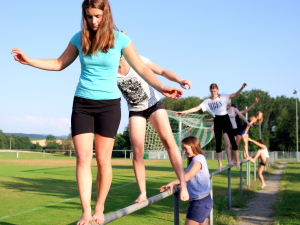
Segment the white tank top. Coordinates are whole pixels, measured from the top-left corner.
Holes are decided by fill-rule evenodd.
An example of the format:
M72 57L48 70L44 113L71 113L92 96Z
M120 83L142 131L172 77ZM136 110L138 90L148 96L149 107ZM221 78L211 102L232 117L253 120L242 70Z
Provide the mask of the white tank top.
M228 112L228 114L230 118L230 119L233 129L237 129L237 125L236 121L235 117L236 119L236 114L234 109L235 108L231 107L231 113Z
M269 156L268 149L260 149L267 159L268 157L269 159Z

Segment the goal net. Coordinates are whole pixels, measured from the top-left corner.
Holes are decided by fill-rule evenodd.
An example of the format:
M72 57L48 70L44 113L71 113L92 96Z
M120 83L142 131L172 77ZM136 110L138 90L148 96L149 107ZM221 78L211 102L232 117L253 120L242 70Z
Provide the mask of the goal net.
M200 141L202 148L210 142L214 136L214 132L207 132L211 127L213 123L212 121L207 121L204 119L205 115L203 114L184 114L180 116L176 116L175 111L167 110L167 112L172 130L175 139L178 146L181 146L181 140L186 137L193 136L197 137ZM145 150L166 150L163 145L157 133L150 120L147 122L146 133L146 137Z

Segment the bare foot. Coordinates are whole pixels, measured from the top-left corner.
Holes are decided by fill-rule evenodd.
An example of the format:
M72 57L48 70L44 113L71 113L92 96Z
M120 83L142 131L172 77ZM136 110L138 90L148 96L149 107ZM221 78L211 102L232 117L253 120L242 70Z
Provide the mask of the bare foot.
M92 216L92 220L96 222L98 224L104 224L105 218L103 211L96 212L95 210L95 214Z
M141 193L138 198L133 202L135 203L140 203L145 202L149 199L147 199L146 192L145 193Z
M87 212L89 213L83 213L82 217L81 218L77 223L77 225L87 225L91 222L89 221L92 221L92 217L91 212Z
M189 199L189 195L186 185L185 187L181 187L180 192L180 197L181 201L188 201Z
M221 171L222 170L222 166L221 166L217 169Z
M241 169L240 164L240 162L238 160L236 164L237 169L241 170L239 169Z
M262 184L262 187L261 188L267 187L266 186L266 184Z

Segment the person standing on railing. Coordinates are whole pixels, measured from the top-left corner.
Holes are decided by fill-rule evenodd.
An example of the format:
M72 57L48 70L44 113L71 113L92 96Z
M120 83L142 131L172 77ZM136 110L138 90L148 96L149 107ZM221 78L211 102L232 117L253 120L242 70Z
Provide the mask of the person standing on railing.
M112 169L111 156L116 134L119 126L121 113L120 106L120 99L121 95L117 86L117 73L122 55L141 76L157 90L166 96L176 99L180 98L183 94L182 90L176 88L164 86L155 75L143 62L140 58L132 41L124 34L118 31L114 23L111 7L108 0L85 0L82 4L82 30L73 36L66 49L60 57L56 59L36 59L28 57L24 51L16 48L12 50L15 60L23 64L46 70L59 71L64 69L74 62L79 55L81 66L81 73L75 94L73 105L71 124L73 140L76 151L76 175L82 208L82 216L76 225L87 225L92 220L100 224L104 223L104 205L111 186L112 178ZM96 140L96 158L98 167L97 182L97 201L94 214L92 215L91 203L92 187L92 177L91 164L93 156L93 149L94 137ZM65 19L70 22L70 17Z
M133 202L138 203L147 201L146 186L146 171L144 163L144 148L147 120L149 117L169 155L171 163L180 182L181 187L182 187L180 196L181 200L186 201L188 200L188 193L185 179L184 178L184 170L181 155L173 135L166 110L164 104L162 103L158 94L153 87L144 81L133 68L132 69L123 56L118 70L118 86L127 102L129 113L129 122L130 138L133 149L133 165L137 181L140 191L140 196ZM144 57L140 56L141 59L146 65L150 69L155 73L163 76L172 81L176 82L186 89L190 89L192 85L191 81L183 79L171 71L163 68Z
M269 159L269 155L267 147L264 141L262 140L255 141L249 137L248 136L248 141L252 142L260 148L254 157L247 157L247 159L254 163L259 157L261 161L260 162L258 170L258 175L260 179L262 184L262 188L266 187L266 184L263 175L263 173L265 169L265 167L268 163L270 158Z
M236 93L229 95L221 95L218 93L219 91L217 84L211 84L210 87L211 97L205 100L198 106L184 111L176 112L176 115L181 115L187 113L191 113L196 112L202 109L202 111L208 111L214 118L214 132L216 139L216 149L219 165L219 170L223 169L222 168L222 135L224 130L226 130L233 150L237 168L240 169L240 166L237 145L234 136L232 125L229 118L227 110L227 105L230 101L230 99L239 96L242 91L247 85L245 82L240 89Z
M187 213L186 220L186 225L200 225L198 224L208 225L208 218L213 207L214 203L211 197L210 193L211 187L210 180L210 176L207 163L202 151L199 139L193 136L189 136L182 140L182 146L184 151L188 158L188 167L185 176L188 186L188 191L190 195L190 205ZM172 193L173 189L177 190L180 183L179 180L176 180L160 188L161 192L168 190Z
M248 148L248 141L250 132L250 128L254 125L258 125L262 123L263 122L263 118L264 114L260 111L257 112L257 113L248 120L249 124L248 123L244 123L241 128L241 131L237 134L242 135L242 139L244 143L244 156L245 158L249 157Z

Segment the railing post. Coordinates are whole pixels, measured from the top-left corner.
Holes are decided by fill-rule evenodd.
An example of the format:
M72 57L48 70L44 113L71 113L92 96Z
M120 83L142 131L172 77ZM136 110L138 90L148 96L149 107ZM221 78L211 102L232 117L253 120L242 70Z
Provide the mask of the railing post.
M243 165L241 162L240 167L240 195L242 195L243 183L243 178L242 173L243 175Z
M174 225L179 225L180 223L180 205L179 190L178 192L174 193Z
M231 209L232 204L232 200L231 185L231 169L229 166L228 173L228 207L230 211Z
M211 189L210 193L212 200L213 198L213 176L210 177ZM210 225L213 225L213 210L215 209L212 208L210 213L209 222L210 220Z
M71 159L72 157L72 150L69 150L69 155Z
M250 186L250 163L251 162L247 161L246 168L247 168L246 171L247 182L247 186Z
M256 160L254 163L253 169L254 167L254 181L256 181Z

